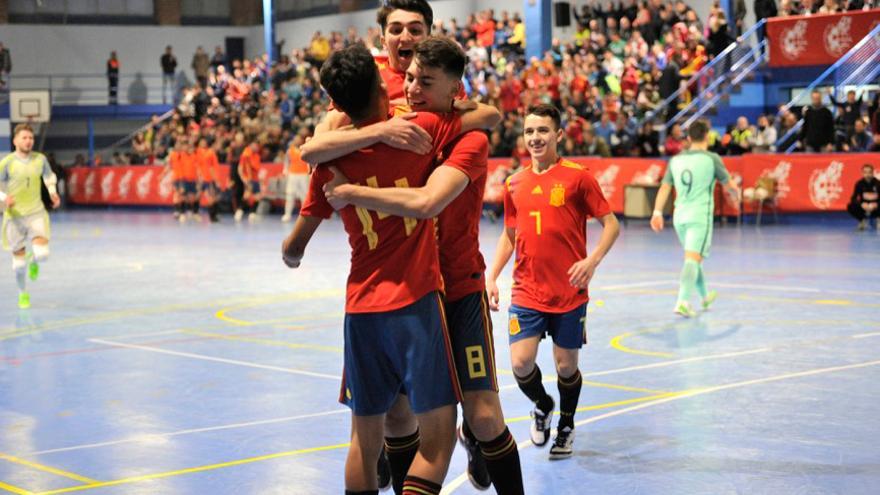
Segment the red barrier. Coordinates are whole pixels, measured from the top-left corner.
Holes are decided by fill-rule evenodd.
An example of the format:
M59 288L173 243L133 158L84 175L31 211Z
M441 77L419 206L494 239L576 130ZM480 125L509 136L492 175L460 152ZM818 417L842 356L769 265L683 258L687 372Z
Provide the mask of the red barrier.
M845 210L852 188L861 176L861 167L868 162L880 168L880 153L853 153L849 154L750 154L739 157L723 157L725 165L742 187L753 187L759 177L766 175L776 179L779 210L788 212L837 211ZM81 204L144 205L171 205L172 187L170 175L162 177L162 166L108 166L99 168L77 167L68 170L68 192L71 202ZM624 185L635 182L656 183L661 179L666 167L666 159L573 157L569 159L585 166L593 172L613 210L618 213L623 211ZM510 159L493 158L489 160L489 180L487 184L487 201L500 201L501 187L505 174L498 168L510 166ZM261 179L265 181L282 173L282 164L263 164ZM724 209L732 214L739 207L729 200ZM228 167L222 166L222 187L226 187Z
M863 38L880 22L880 9L866 11L857 11L840 14L824 14L808 16L800 16L768 19L766 27L770 50L769 66L779 67L831 65Z

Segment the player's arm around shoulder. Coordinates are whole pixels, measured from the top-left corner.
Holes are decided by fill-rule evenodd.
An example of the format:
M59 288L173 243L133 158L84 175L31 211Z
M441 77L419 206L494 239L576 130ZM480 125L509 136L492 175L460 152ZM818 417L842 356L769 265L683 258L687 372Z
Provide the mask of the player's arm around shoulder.
M492 129L502 121L502 114L496 107L467 100L455 100L452 107L460 114L461 120L461 132L464 133L468 131L480 129Z
M348 124L338 128L327 128L323 130L316 129L315 135L301 147L301 159L310 164L320 164L346 155L381 142L395 148L419 154L426 154L432 151L432 137L428 132L416 123L411 121L417 114L410 112L392 118L385 121L358 128Z

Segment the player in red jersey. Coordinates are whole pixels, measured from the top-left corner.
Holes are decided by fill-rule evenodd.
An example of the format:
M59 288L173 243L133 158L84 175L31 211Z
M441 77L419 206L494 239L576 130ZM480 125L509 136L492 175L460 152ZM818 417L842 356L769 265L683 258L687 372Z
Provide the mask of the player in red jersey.
M487 278L487 288L492 309L498 311L499 294L496 279L512 255L516 253L509 321L509 337L513 370L520 389L537 405L532 413L531 441L537 446L545 445L549 439L554 402L544 389L541 372L535 362L540 341L546 335L552 336L560 399L560 416L556 437L550 451L551 459L571 457L574 434L574 417L582 383L578 365L579 348L586 343L586 307L588 300L588 284L597 267L617 238L619 225L593 175L582 166L559 157L556 146L563 140L559 111L553 105L539 105L529 110L524 122L524 136L531 158L531 165L508 178L504 195L505 229L499 240L491 269ZM586 247L586 223L589 216L595 217L604 227L596 248L588 257Z
M377 489L376 465L382 447L384 417L401 389L407 393L422 431L422 442L404 483L403 493L438 494L454 447L455 409L458 386L438 292L441 286L438 258L432 222L409 218L398 218L350 206L339 211L352 247L352 265L347 289L345 345L345 371L341 401L352 407L352 444L346 464L346 489L354 493ZM290 267L298 266L308 242L322 219L330 216L333 210L321 189L335 177L328 167L335 166L351 180L377 186L422 186L430 172L434 156L461 131L496 124L500 114L491 123L477 122L471 113L461 117L420 113L412 120L432 136L436 145L427 155L418 155L379 144L327 163L312 175L308 197L291 235L283 243L283 258ZM334 53L322 68L320 81L338 108L346 111L357 129L388 118L389 106L384 86L368 51L359 44ZM314 162L309 146L322 140L321 134L303 147L303 160ZM449 380L436 378L449 375Z
M199 187L199 192L206 200L209 213L209 218L212 223L218 222L217 211L217 199L220 170L219 162L216 153L213 148L209 147L206 138L201 138L195 151L196 164L198 169ZM198 212L199 200L197 196L194 206L195 211Z
M457 369L464 393L462 405L465 417L460 437L469 451L469 477L477 488L486 490L494 483L500 495L523 493L521 471L516 443L505 425L498 394L491 323L485 295L484 262L479 249L479 223L487 173L488 141L484 132L473 131L463 135L444 149L438 159L438 165L422 188L375 188L350 184L325 189L328 200L337 208L350 204L394 215L428 219L438 216L437 231L440 250L440 264L445 286L445 307ZM407 71L406 93L413 110L442 112L449 109L461 85L460 78L467 59L460 47L448 39L436 37L420 41L415 48L415 59ZM397 453L398 439L417 442L418 432L405 398L401 396L388 418L385 428L403 436L386 438L386 449L393 461ZM399 467L392 463L393 478L397 486Z

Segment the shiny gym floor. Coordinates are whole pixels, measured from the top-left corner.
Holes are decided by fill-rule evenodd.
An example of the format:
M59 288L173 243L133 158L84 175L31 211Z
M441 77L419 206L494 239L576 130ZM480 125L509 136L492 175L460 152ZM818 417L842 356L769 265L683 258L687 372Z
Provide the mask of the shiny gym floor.
M83 210L53 214L51 258L43 267L40 280L30 285L32 309L19 312L13 275L6 260L0 273L0 494L340 494L349 429L349 411L336 402L341 369L343 300L349 248L339 220L326 221L315 236L300 270L289 270L280 261L280 243L290 227L271 215L258 223L179 223L167 212ZM716 228L713 255L705 264L709 284L721 294L712 310L688 321L672 314L682 254L672 229L654 235L644 222L630 222L592 282L589 321L590 342L580 357L585 381L578 414L574 458L549 462L547 448L537 449L528 442L530 402L519 392L511 375L505 334L510 268L501 279L503 311L493 315L503 410L520 447L527 494L877 494L880 487L880 237L877 232L855 233L854 223L839 217L816 217L775 225ZM444 493L476 494L465 476L466 454L458 448L445 484ZM549 345L543 344L539 358L549 392L557 396ZM501 225L485 222L482 231L483 248L489 261ZM597 239L598 225L589 226L590 239Z

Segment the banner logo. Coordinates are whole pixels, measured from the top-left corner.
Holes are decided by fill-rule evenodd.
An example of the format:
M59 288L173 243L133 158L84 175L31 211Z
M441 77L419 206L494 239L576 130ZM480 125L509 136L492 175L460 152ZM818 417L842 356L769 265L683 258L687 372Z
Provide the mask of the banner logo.
M780 47L782 52L785 57L791 60L795 60L801 56L805 51L807 47L807 41L806 36L808 24L804 19L795 23L794 26L783 31L780 37Z
M852 24L852 17L842 17L837 23L831 24L826 27L823 36L826 52L835 57L840 57L853 45L853 41L850 35Z
M596 176L597 181L599 184L603 194L607 200L610 200L616 190L615 182L620 170L620 166L613 164Z
M824 210L830 208L835 200L839 198L843 190L841 183L841 177L844 163L833 161L827 168L814 170L810 177L809 186L810 199L817 208Z
M90 170L87 174L84 183L84 196L86 200L90 199L94 197L96 192L96 185L95 183L97 178L95 170Z
M633 177L632 182L638 184L656 184L660 182L662 167L657 164L652 164L645 170L636 172Z
M154 174L153 170L148 170L137 180L136 193L138 198L142 199L146 199L150 193L150 189L152 178Z
M117 189L119 196L123 199L127 199L129 195L131 182L133 175L133 170L128 170L122 177L118 185Z
M785 198L791 190L788 180L792 165L790 162L780 161L775 168L762 170L760 176L766 176L776 180L776 196L779 200Z

